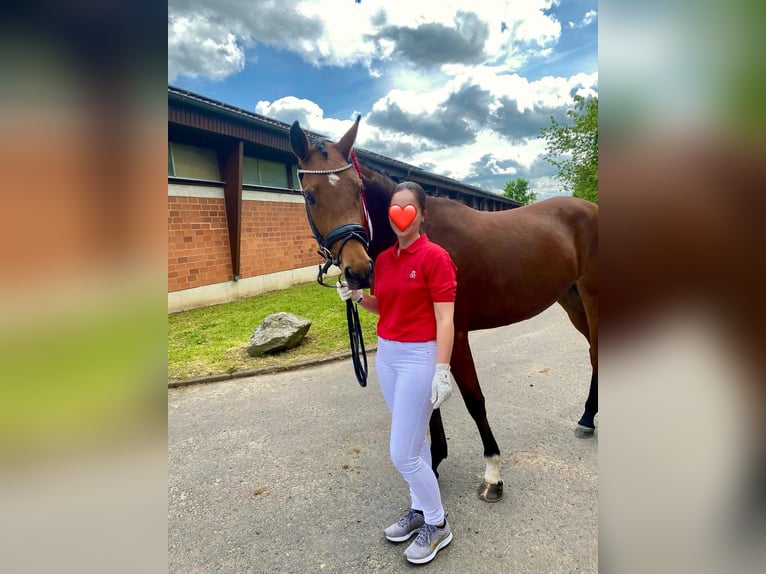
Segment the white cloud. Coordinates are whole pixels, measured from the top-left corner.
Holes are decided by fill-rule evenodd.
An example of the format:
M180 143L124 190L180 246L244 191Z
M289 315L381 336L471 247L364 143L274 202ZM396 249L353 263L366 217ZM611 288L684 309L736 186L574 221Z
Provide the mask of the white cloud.
M544 152L545 144L541 139L531 139L522 145L508 146L495 132L488 130L482 130L477 135L475 142L461 146L456 146L420 153L405 161L418 165L428 162L435 165L433 172L460 180L465 179L472 174L473 164L486 155L491 154L496 162L501 161L512 160L523 166L529 167L540 154ZM516 168L512 167L504 170L498 167L494 173L507 175L507 179L512 179L518 175Z
M244 50L237 42L237 37L226 27L208 20L205 16L192 15L180 17L170 17L168 25L168 80L171 82L181 75L193 78L201 76L216 80L221 80L234 73L241 71L245 64Z
M169 0L168 60L171 78L181 74L219 79L242 69L245 64L243 48L258 42L297 53L306 61L314 64L343 66L362 63L374 78L383 73L380 64L389 60L398 45L389 38L375 38L385 27L412 30L430 25L441 25L442 29L459 31L468 41L467 46L476 46L475 27L466 26L465 15L472 14L486 25L487 35L483 42L484 61L516 69L533 56L549 53L560 36L561 26L554 16L543 13L555 3L550 0L531 0L524 2L511 2L507 0L488 0L480 2L473 0L424 1L398 0L382 3L372 2L350 3L342 8L342 17L323 0L287 0L278 4L270 2L254 7L250 0L227 0L211 4L200 0Z
M491 100L488 112L493 112L500 107L502 98L514 100L520 113L531 110L561 108L571 106L573 90L585 96L597 95L598 74L577 74L567 78L547 76L533 82L515 74L498 75L495 69L488 67L479 67L472 69L453 70L455 76L443 86L430 92L412 92L400 89L392 90L373 105L373 110L385 110L394 105L413 114L427 114L466 85L474 85L489 92ZM472 164L487 154L491 154L498 160L513 160L528 168L545 150L545 141L536 136L527 138L520 144L509 145L504 135L485 127L478 127L475 141L457 146L447 146L440 149L425 145L425 141L404 134L382 130L368 124L360 127L359 145L364 147L366 141L397 140L407 137L414 143L414 149L425 149L408 157L395 158L417 165L434 164L433 172L462 180L471 174ZM513 170L508 170L509 179L515 176Z
M561 183L555 178L551 176L544 176L530 181L530 190L536 193L537 201L539 201L550 198L569 194L561 191Z
M337 139L349 129L353 121L352 119L343 120L325 117L322 108L311 100L288 96L272 102L261 100L255 106L256 113L290 124L297 119L302 128L321 134L331 139Z
M324 118L324 114L320 106L308 99L302 99L292 96L288 96L272 102L262 100L257 103L255 107L255 112L271 118L289 123L297 119L308 129L317 129L313 126L320 123Z
M200 0L169 0L169 74L221 78L242 70L244 65L257 69L258 43L295 52L305 61L320 65L363 65L385 94L365 110L356 145L414 165L428 165L431 172L459 179L490 176L491 186L484 188L501 192L503 178L526 177L538 195L552 193L559 187L540 166L545 144L537 135L551 112L571 106L573 91L586 96L597 94L598 73L558 77L547 76L531 81L516 72L531 58L552 62L561 57L555 50L562 29L554 14L546 14L559 0L532 0L528 2L459 0L431 1L350 2L342 7L343 17L322 0L289 0L259 3L256 11L249 0L222 0L211 5ZM291 96L272 101L260 100L255 106L255 112L289 123L297 119L303 127L336 141L350 126L353 118L329 118L316 102ZM450 37L466 49L449 59L444 51L433 56L431 47ZM589 26L598 16L592 9L574 26ZM244 47L255 47L245 63Z
M339 17L338 9L328 9L328 3L317 0L308 0L297 3L296 12L318 23L321 27L321 35L315 39L284 38L285 43L282 47L298 52L308 62L345 66L358 62L370 64L377 51L376 46L364 38L364 34L371 32L370 19L378 9L373 2L351 3L343 9L343 17Z
M403 111L410 114L420 114L431 113L434 109L436 105L444 101L449 94L449 91L445 89L436 89L428 92L399 89L393 89L385 96L376 101L372 107L373 111L380 111L385 110L393 106L397 106Z
M453 69L454 76L445 86L446 92L452 92L459 87L466 84L476 85L489 91L495 99L505 96L516 100L520 111L531 109L535 107L544 107L553 108L571 104L572 100L569 92L577 86L583 86L594 94L598 83L598 73L587 74L579 73L568 78L548 76L532 81L517 74L502 73L500 68L485 66L479 66L473 68ZM401 99L406 99L407 95L401 92L396 96ZM431 95L432 99L438 98L440 92L435 92Z
M572 105L572 92L597 96L598 73L577 74L567 78L547 76L533 82L516 74L499 74L495 67L483 66L477 68L451 67L453 77L443 85L427 90L392 89L377 101L363 118L355 145L418 166L429 165L429 171L459 180L478 177L474 166L481 163L484 175L493 174L492 184L482 184L485 189L500 193L504 182L519 176L528 177L531 189L541 198L559 194L560 185L548 176L534 177L539 172L540 158L545 152L545 141L539 138L539 128L535 122L549 120L545 110L562 109ZM464 90L466 86L475 86L486 92L490 102L487 111L488 123L474 122L475 138L461 145L442 145L421 135L375 125L367 121L371 114L382 114L394 107L413 119L414 124L434 114L434 110ZM322 108L315 102L290 96L272 102L258 101L255 112L289 123L298 119L302 127L336 140L351 126L352 118L342 119L325 117ZM520 128L526 123L529 135L510 145L510 135L493 130L499 127L491 121L491 114L510 103L515 103ZM490 155L491 161L482 160ZM514 112L506 109L506 114Z
M570 29L583 28L588 26L594 22L597 18L597 11L593 10L589 10L583 17L580 21L576 23L572 21L567 22Z

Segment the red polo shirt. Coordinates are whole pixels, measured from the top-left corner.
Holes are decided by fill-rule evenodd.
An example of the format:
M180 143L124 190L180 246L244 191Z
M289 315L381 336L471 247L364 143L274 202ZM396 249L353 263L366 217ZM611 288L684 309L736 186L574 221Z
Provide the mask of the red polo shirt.
M424 232L411 245L397 253L398 243L381 253L375 262L374 293L378 301L380 317L377 326L377 334L382 338L402 342L420 342L436 340L436 321L433 302L454 302L456 290L456 267L445 249L429 240Z

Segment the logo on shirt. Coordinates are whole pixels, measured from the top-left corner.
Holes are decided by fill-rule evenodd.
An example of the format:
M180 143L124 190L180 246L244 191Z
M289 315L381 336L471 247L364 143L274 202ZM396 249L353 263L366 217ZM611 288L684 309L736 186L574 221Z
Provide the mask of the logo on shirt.
M401 275L400 275L402 283L406 285L414 286L418 284L418 280L422 278L422 270L417 268L417 266L409 264L404 266L400 271Z

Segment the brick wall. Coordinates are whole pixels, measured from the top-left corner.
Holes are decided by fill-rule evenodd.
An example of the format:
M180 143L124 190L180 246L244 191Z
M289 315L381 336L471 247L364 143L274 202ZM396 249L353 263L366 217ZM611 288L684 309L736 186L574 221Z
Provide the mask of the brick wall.
M317 246L308 224L304 205L300 203L289 203L266 201L243 200L242 207L241 265L241 277L250 277L319 264L321 260L317 253Z
M232 274L224 198L182 197L168 196L168 292L192 288L232 280Z
M232 281L232 272L224 199L217 198L168 196L168 292ZM240 253L240 278L247 278L316 265L321 261L306 218L305 209L302 203L250 200L242 199L242 227Z

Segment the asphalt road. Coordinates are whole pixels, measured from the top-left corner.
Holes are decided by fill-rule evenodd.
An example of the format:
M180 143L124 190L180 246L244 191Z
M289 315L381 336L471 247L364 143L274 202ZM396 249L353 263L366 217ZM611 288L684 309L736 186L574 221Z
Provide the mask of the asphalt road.
M564 312L557 305L533 319L513 326L470 334L474 356L487 403L488 417L501 450L505 497L495 505L480 501L475 493L484 469L481 440L457 391L442 408L450 455L439 467L443 500L455 538L430 565L411 566L402 555L407 543L391 544L381 532L408 505L407 488L388 458L389 416L374 373L374 353L369 356L371 376L367 388L357 386L350 359L301 370L168 390L168 571L176 573L305 573L408 572L416 569L462 574L598 572L597 437L587 440L575 439L573 431L587 395L590 373L586 341L569 323Z

